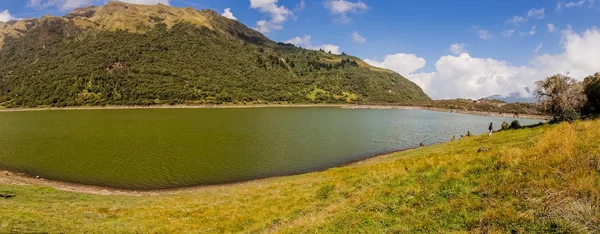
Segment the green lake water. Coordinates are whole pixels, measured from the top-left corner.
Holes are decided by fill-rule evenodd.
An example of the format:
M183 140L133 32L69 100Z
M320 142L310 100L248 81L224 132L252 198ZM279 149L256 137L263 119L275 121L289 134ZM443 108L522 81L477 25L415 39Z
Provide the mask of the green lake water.
M502 121L511 122L512 118L478 116L417 110L348 109L329 107L305 107L299 108L183 109L70 110L18 112L0 112L0 169L22 172L48 179L118 188L139 189L154 189L237 182L272 176L296 174L324 169L381 153L418 146L420 142L430 144L448 141L453 135L460 136L469 131L476 134L486 133L490 121L498 128ZM539 123L538 120L517 119L524 125Z

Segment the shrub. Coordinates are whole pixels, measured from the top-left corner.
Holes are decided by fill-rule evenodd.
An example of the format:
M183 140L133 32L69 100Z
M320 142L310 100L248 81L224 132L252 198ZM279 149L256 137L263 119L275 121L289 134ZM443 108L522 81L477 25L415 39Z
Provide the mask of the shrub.
M501 129L504 130L509 129L510 125L505 121L503 121L501 125Z
M571 109L567 109L560 120L559 118L559 121L566 121L571 122L580 119L580 115L578 111Z
M522 127L519 122L518 120L514 120L511 122L510 129L517 129L522 128Z

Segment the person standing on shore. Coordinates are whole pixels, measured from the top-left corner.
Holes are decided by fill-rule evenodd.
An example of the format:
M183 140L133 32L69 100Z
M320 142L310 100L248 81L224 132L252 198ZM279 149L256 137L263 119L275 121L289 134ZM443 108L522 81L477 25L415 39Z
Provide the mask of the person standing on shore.
M491 122L488 129L489 130L489 134L488 137L491 137L493 132L493 123Z

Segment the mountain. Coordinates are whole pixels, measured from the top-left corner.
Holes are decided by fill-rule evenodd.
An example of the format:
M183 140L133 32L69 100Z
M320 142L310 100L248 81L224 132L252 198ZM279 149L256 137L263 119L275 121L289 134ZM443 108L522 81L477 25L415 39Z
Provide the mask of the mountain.
M521 93L515 92L506 96L498 95L494 95L487 97L486 97L482 99L491 100L497 100L502 101L508 103L518 103L516 102L525 103L536 103L536 98L534 97L525 97L520 94Z
M112 105L258 103L387 103L422 104L432 100L416 85L393 71L373 67L354 56L329 54L323 51L306 50L290 44L277 43L237 21L226 18L211 10L198 10L191 8L176 8L159 4L152 6L128 4L120 2L110 2L103 6L79 8L62 17L44 16L38 19L27 19L0 24L0 106L10 107Z

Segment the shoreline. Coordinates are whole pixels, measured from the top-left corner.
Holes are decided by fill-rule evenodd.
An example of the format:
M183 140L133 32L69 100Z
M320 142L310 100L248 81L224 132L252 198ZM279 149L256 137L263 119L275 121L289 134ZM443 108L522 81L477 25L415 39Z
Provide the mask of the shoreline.
M332 167L319 170L315 170L303 173L275 176L268 177L236 182L210 185L196 185L176 188L154 189L145 190L135 189L124 189L101 186L81 184L56 180L50 180L24 173L0 170L0 184L22 186L37 186L50 187L57 190L78 193L111 196L148 196L171 195L208 189L215 188L221 188L245 185L251 184L284 177L295 176L326 171L330 169L359 165L378 158L384 158L400 152L406 152L420 147L414 147L412 148L402 149L373 155L362 159L355 160Z
M450 109L422 106L392 105L387 105L375 104L371 105L357 104L251 104L249 105L162 105L140 106L88 106L66 107L49 107L27 108L0 108L0 112L17 112L40 111L74 110L112 110L135 109L218 109L222 108L225 109L230 108L234 109L239 108L283 108L306 107L334 107L348 109L392 109L415 110L427 110L431 111L453 113L497 117L520 118L543 120L549 120L551 116L530 114L524 114L517 116L510 113L502 113L485 111Z
M323 169L310 171L306 173L274 176L243 181L228 183L209 185L197 185L177 188L155 189L144 190L136 189L124 189L101 186L81 184L55 180L50 180L23 173L4 170L0 170L0 184L17 185L22 186L35 185L47 187L51 187L58 190L80 193L102 195L145 196L152 196L174 194L196 191L204 189L229 187L255 183L267 180L284 177L293 176L325 171L330 169L351 166L360 165L375 159L388 157L396 153L409 151L422 147L413 147L375 154L361 159L351 161ZM275 107L279 108L294 107L335 107L349 109L395 109L418 110L424 110L453 113L485 116L508 117L515 117L508 114L501 115L498 113L435 108L420 106L380 105L359 105L337 104L288 104L286 105L178 105L172 106L168 105L152 106L108 106L86 107L74 107L58 108L54 107L44 108L28 108L0 109L0 112L18 112L52 110L98 110L129 109L190 109L213 108L256 108ZM518 118L525 118L547 120L547 116L533 115L522 115ZM433 145L441 144L447 142L442 142Z

